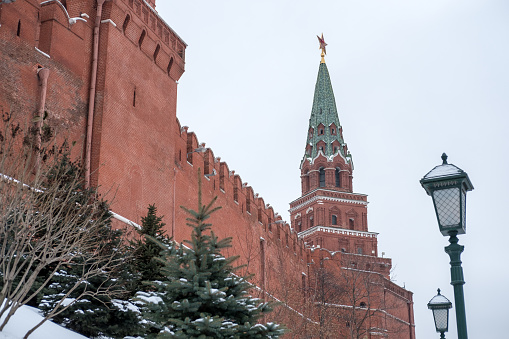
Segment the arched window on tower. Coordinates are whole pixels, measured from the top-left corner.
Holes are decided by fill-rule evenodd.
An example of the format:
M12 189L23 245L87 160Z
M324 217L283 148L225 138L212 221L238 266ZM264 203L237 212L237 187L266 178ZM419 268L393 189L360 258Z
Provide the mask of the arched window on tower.
M349 220L349 229L352 230L354 229L354 220L355 219L351 218Z
M319 170L319 187L325 187L325 171L323 167L322 166Z
M329 125L330 133L332 135L336 135L337 129L335 124L333 123Z
M335 173L335 186L337 187L341 187L341 176L340 169L338 168L336 168Z
M331 222L332 225L337 225L337 217L336 215L332 215Z
M325 155L327 147L327 145L324 141L320 140L317 144L317 148L319 152L320 151Z
M309 173L307 170L304 176L304 189L306 192L310 190L310 178Z
M334 140L331 144L331 148L333 152L333 154L337 154L338 153L340 144L338 140Z
M318 135L324 135L325 131L325 127L321 122L317 127Z

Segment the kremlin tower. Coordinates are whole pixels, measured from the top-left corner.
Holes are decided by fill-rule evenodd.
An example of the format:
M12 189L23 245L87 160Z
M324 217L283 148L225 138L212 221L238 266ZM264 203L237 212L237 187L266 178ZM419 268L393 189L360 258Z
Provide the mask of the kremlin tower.
M318 37L322 51L303 156L300 167L302 195L290 203L291 227L296 231L298 238L312 254L307 264L311 268L307 274L303 274L313 288L305 289L310 295L318 319L324 319L317 330L320 337L349 338L380 338L415 339L412 293L390 281L392 259L378 256L377 233L368 231L367 216L367 194L354 193L352 182L354 168L352 158L344 139L333 90L325 59L325 42L323 37Z
M299 238L303 239L309 247L322 248L335 252L352 253L377 257L377 233L368 231L367 218L367 195L353 192L352 180L354 167L351 154L343 137L343 129L339 120L337 107L331 82L325 59L325 43L323 38L318 37L322 51L322 57L319 67L304 154L300 167L301 173L302 196L290 203L290 210L292 227L298 232ZM389 274L390 267L384 270L385 276Z

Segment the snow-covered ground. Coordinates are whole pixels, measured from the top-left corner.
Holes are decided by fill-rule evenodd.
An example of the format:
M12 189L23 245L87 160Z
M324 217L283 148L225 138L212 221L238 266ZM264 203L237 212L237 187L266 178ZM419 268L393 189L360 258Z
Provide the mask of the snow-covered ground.
M23 305L15 314L11 319L2 332L0 332L0 339L22 339L26 332L42 320L42 318L39 314L37 309ZM62 327L50 321L47 321L32 334L29 337L29 339L86 339L87 337L76 333Z

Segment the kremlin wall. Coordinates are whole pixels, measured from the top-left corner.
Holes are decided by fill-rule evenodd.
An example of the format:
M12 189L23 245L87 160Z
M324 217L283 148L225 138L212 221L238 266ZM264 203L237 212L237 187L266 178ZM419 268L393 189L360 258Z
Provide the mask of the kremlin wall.
M302 196L290 203L290 225L261 197L224 160L218 157L186 126L181 126L177 116L177 82L184 73L186 42L156 13L156 0L75 0L59 1L17 0L0 6L0 112L29 122L43 111L48 112L47 122L56 132L58 138L75 141L74 155L81 158L88 169L86 182L99 188L111 200L117 223L136 223L146 212L149 204L155 204L166 225L166 233L179 242L190 237L190 228L185 225L186 216L179 206L194 208L197 202L198 172L202 175L203 196L205 202L217 196L217 205L222 207L210 219L217 237L232 237L233 245L224 255L240 255L238 263L245 265L242 274L254 274L252 294L264 299L281 302L269 318L289 327L287 338L378 338L415 339L412 293L390 281L391 259L378 256L377 233L369 232L367 222L367 195L353 193L351 156L344 141L328 73L323 56L320 65L309 129L301 167Z

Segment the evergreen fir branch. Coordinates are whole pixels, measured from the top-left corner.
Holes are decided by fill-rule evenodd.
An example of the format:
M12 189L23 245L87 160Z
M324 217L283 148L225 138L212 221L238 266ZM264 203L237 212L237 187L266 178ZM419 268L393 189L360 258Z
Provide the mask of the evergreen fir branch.
M284 333L282 327L273 323L257 324L258 320L271 309L270 305L256 298L251 298L248 293L251 286L247 280L252 276L239 277L232 273L240 268L233 265L239 256L225 258L221 253L223 249L231 247L232 237L220 239L212 231L212 224L203 222L221 207L214 207L216 198L206 205L202 205L201 171L198 172L198 206L197 210L181 207L189 216L186 224L192 228L191 237L172 250L163 250L157 262L164 264L161 271L165 278L154 284L158 290L148 293L138 293L137 298L141 304L143 316L147 321L146 334L148 338L277 338Z

